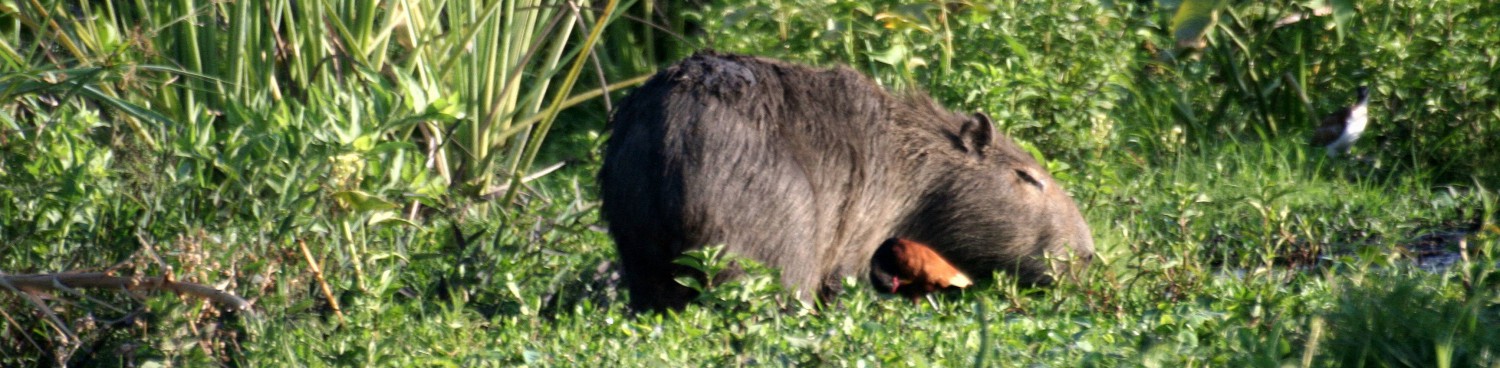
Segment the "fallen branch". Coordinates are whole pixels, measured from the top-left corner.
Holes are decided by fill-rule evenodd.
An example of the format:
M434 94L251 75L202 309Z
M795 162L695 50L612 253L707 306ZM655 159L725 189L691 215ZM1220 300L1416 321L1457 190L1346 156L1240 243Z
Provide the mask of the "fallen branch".
M0 275L0 284L8 284L22 291L39 290L61 291L71 288L119 289L130 290L168 290L181 294L185 294L212 301L224 308L236 311L249 311L251 306L249 302L235 295L207 286L190 282L170 281L160 277L128 277L114 276L104 273L93 272L85 273L34 274L30 275Z
M0 286L4 286L4 289L17 293L21 293L21 297L33 305L44 316L51 322L50 326L63 336L62 343L67 344L77 344L76 336L58 316L50 310L42 300L34 295L23 293L19 286L11 284L8 280L8 275L0 274Z

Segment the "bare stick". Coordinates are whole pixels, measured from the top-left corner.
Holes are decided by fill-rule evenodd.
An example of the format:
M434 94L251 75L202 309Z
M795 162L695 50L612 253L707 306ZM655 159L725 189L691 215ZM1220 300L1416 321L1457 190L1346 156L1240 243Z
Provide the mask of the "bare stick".
M63 343L68 344L75 344L77 340L76 336L46 304L39 298L33 295L21 292L24 287L15 283L10 280L11 276L0 272L0 286L4 286L4 288L18 294L32 304L38 312L45 316L51 322L51 326L59 333L63 335Z
M341 324L344 324L344 317L342 313L337 300L333 295L330 288L326 282L320 267L314 259L304 241L298 240L299 245L316 278L325 297L329 302L332 309Z
M173 267L169 265L161 259L155 250L153 245L149 242L138 232L136 235L138 240L142 246L142 248L150 258L157 263L164 273L162 279L166 282L171 282L175 279Z
M549 174L563 167L566 163L566 160L541 169L533 173L522 178L520 183L524 184ZM481 195L482 199L490 200L495 199L506 193L511 186L511 182L506 182L505 184L495 187L488 193Z
M69 286L58 283L53 283L53 289L70 295L76 297L90 301L109 309L113 310L119 313L126 313L127 311L121 308L112 305L106 302L85 294Z
M8 275L0 276L0 284L8 284L22 291L31 290L59 290L59 285L72 288L120 289L130 290L151 289L162 289L210 300L230 310L249 311L252 304L238 296L207 286L195 283L165 280L161 277L120 277L98 272L82 273L37 274L27 275ZM14 292L19 290L10 289Z
M23 327L3 309L0 309L0 316L3 316L9 324L13 326L19 331L23 331L26 329ZM38 351L42 351L42 347L33 339L31 338L30 334L20 334Z

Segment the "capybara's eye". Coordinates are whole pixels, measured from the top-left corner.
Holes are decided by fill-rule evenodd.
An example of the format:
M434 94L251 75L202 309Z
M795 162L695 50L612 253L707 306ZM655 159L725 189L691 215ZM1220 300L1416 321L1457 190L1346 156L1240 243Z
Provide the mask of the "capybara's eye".
M1037 189L1045 191L1046 187L1045 183L1039 180L1024 169L1016 169L1015 171L1018 177L1022 180L1036 187Z

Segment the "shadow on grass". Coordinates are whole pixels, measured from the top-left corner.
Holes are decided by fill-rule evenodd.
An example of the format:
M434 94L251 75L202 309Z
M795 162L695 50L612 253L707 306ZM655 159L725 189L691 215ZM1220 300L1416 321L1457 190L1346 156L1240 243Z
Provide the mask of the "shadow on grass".
M1493 267L1479 267L1470 274L1476 277L1459 277L1453 283L1432 283L1430 277L1414 277L1380 278L1388 283L1353 283L1337 297L1336 304L1326 316L1326 324L1330 333L1323 345L1324 357L1343 366L1491 366L1500 362L1500 299L1496 299L1497 293Z

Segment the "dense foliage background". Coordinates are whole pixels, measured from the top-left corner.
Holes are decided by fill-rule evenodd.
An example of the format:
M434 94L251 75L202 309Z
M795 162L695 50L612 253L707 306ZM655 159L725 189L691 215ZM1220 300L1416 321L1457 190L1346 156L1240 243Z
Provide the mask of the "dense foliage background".
M1500 366L1500 287L1495 272L1500 92L1500 3L1485 1L1174 1L934 2L787 0L568 2L547 0L353 1L112 1L0 0L0 274L105 271L124 276L163 276L210 285L250 299L253 312L230 312L197 298L161 292L57 289L27 293L0 281L0 365L164 365L744 365L1303 365ZM702 302L678 313L631 315L614 271L614 249L598 218L593 178L610 106L653 71L702 48L777 57L817 65L846 64L901 92L930 94L955 110L984 111L1038 156L1075 196L1094 229L1101 256L1080 282L1030 290L1002 280L942 296L934 307L874 293L862 284L822 310L803 309L779 293L773 270L761 270L704 294ZM1306 142L1321 115L1351 103L1360 85L1371 86L1371 126L1350 157L1329 158ZM703 269L716 271L726 260L703 254Z

